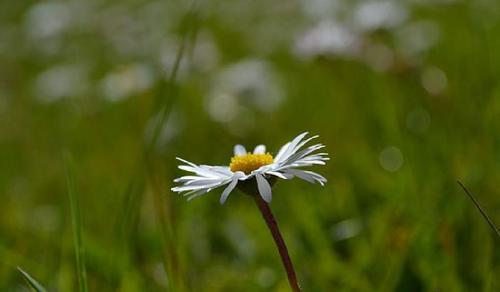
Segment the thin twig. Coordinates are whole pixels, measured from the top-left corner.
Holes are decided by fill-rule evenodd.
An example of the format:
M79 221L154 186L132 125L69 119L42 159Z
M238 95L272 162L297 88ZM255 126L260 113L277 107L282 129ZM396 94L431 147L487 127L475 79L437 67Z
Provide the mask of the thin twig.
M289 282L293 292L300 292L300 289L292 262L289 256L287 248L279 229L278 225L267 203L258 194L253 196L270 231L276 244L288 277Z
M492 220L488 215L482 208L479 203L475 198L462 183L458 180L457 181L457 182L468 196L472 201L483 217L487 222L491 228L496 234L500 239L500 231Z

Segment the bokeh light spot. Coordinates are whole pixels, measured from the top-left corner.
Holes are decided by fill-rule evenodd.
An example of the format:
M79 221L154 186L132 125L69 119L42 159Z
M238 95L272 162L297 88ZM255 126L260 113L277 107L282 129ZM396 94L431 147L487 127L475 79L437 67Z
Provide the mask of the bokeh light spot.
M403 156L401 152L397 147L393 146L389 146L382 151L379 156L379 162L383 169L384 169L391 172L395 172L399 170L403 164Z

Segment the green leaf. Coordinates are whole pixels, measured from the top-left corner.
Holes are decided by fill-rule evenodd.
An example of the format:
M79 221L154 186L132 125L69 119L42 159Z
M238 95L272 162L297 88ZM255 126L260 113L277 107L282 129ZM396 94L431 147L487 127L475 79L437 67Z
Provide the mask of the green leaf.
M86 269L84 247L83 242L81 220L80 213L79 198L76 187L75 180L75 169L73 160L71 155L68 152L65 157L66 174L68 191L70 202L72 222L73 231L74 239L74 246L76 258L80 291L81 292L88 292Z
M17 270L21 273L24 278L28 283L31 288L35 291L40 292L46 292L47 290L37 281L33 278L26 272L19 267L17 267Z

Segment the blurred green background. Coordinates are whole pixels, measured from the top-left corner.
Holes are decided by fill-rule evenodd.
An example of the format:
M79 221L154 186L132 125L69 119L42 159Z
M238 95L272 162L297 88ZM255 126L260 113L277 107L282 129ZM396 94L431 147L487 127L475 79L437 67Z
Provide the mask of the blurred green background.
M500 243L455 181L459 178L473 192L495 222L500 222L500 4L494 0L294 1L286 3L263 1L108 1L1 1L0 12L0 291L28 291L15 266L21 266L51 291L78 291L78 282L63 154L70 152L74 158L90 291L288 291L288 284L272 239L251 198L235 191L223 207L218 202L221 189L189 202L170 191L173 179L182 174L176 167L176 155L197 163L228 164L236 142L252 147L264 142L274 154L280 146L304 130L319 134L332 158L327 166L314 168L329 180L325 188L298 180L276 183L271 206L282 229L304 291L500 291Z

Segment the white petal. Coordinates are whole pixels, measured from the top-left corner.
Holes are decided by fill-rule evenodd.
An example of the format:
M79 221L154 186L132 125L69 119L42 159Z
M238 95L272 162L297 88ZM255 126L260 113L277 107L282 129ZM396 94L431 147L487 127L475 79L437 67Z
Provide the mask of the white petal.
M181 165L177 167L182 170L195 173L200 176L211 177L220 177L222 176L218 173L206 168L198 167L193 167L185 165Z
M266 146L261 144L261 145L256 146L253 153L256 154L265 154L266 150Z
M302 133L293 139L289 144L287 148L283 153L279 153L277 156L276 161L286 160L289 156L293 154L297 151L296 147L308 133L309 132L306 132Z
M174 182L177 183L181 183L188 182L188 181L201 179L204 177L196 176L185 176L178 178L174 179Z
M246 148L242 145L239 144L234 146L234 155L237 156L241 156L247 154Z
M256 178L259 192L261 196L264 200L265 201L269 203L272 199L272 194L271 187L267 180L260 174L256 174Z
M316 173L310 171L306 171L297 169L287 169L286 172L294 175L298 177L311 183L319 182L322 186L328 181L324 177Z
M197 167L197 165L193 163L178 157L176 157L176 159L191 166L196 167Z
M218 187L226 183L227 182L221 181L219 182L214 183L210 184L198 185L193 186L189 185L180 186L173 188L172 189L173 192L182 192L194 190L198 190L212 188Z
M221 179L194 179L196 180L191 180L185 183L184 185L187 186L198 186L215 184L221 181Z
M301 148L306 144L312 140L319 137L319 135L314 135L316 136L313 136L303 141L299 144L296 147L296 151L297 151Z
M186 199L189 201L204 194L209 192L211 190L209 189L207 190L202 190L195 192L190 196Z
M275 162L276 163L280 161L282 156L288 148L290 144L290 142L287 143L281 147L279 151L274 160Z
M298 177L311 183L315 183L315 182L314 178L310 175L301 170L293 169L287 169L286 172L293 175Z
M208 169L215 172L220 174L225 177L232 176L235 174L230 170L230 168L226 166L208 166Z
M316 144L298 152L295 152L299 150L298 149L292 152L294 154L290 154L286 159L282 159L284 162L285 163L293 162L301 159L305 157L313 152L318 150L324 147L324 145L318 144Z
M304 132L300 134L296 137L290 142L290 146L293 146L290 148L295 148L296 145L300 143L299 142L303 140L304 138L308 133L309 132Z
M236 172L235 172L232 178L232 180L228 187L224 190L220 198L220 203L223 204L227 199L227 198L231 192L235 187L237 184L239 180L244 180L245 176L246 177L245 173L241 172L242 171L238 171Z
M201 193L206 193L207 191L207 189L202 189L204 190L194 190L184 193L183 196L193 196L194 194Z
M291 178L293 177L292 175L288 175L284 173L272 171L267 171L266 173L286 180Z
M231 181L231 182L225 189L222 194L220 198L220 204L224 204L232 190L235 188L238 182L238 179L236 178Z

